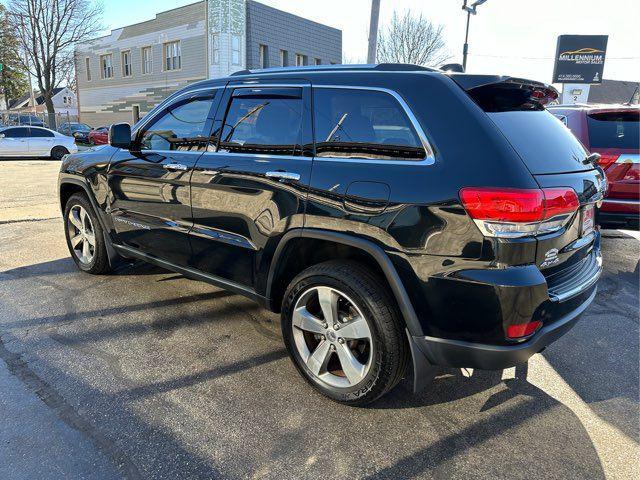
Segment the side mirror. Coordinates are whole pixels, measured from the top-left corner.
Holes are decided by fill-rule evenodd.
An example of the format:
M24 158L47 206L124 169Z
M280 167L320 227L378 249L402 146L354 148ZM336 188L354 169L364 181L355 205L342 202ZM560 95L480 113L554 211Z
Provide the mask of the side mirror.
M1 139L5 138L5 134L4 133L0 133L0 139Z
M127 149L127 150L131 148L132 141L131 140L131 128L129 124L125 123L119 123L111 126L109 130L109 144L116 148Z

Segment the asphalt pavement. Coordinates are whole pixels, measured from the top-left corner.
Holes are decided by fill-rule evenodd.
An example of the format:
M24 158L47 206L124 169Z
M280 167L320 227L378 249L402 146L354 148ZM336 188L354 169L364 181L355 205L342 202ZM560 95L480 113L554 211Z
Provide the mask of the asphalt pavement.
M334 479L350 478L639 478L639 273L640 245L637 234L606 230L603 241L605 267L597 298L574 329L524 366L499 372L444 370L428 390L414 396L407 378L389 395L368 408L348 408L317 395L296 372L287 357L279 334L278 317L241 297L138 262L125 264L110 276L91 276L78 271L67 253L55 189L58 161L0 161L0 479L72 478L181 478Z

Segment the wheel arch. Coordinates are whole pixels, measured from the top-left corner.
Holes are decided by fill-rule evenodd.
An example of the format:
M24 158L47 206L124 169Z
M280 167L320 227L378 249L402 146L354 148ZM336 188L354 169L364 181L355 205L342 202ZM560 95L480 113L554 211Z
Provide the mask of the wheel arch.
M67 178L60 179L59 188L59 196L60 206L63 217L67 203L71 196L77 193L82 193L86 195L101 225L110 265L114 266L120 257L113 247L110 237L108 227L104 220L102 211L99 207L94 196L93 196L89 187L83 180L76 178Z
M357 259L367 260L365 264L371 267L387 281L407 328L411 335L423 335L423 331L407 292L390 258L382 248L369 240L338 232L304 228L293 230L286 233L279 243L272 258L267 281L265 295L271 309L275 311L279 310L281 299L287 284L298 272L316 262L311 260L309 265L304 264L300 265L299 259L305 255L298 255L293 262L287 253L297 246L303 244L308 241L323 242L334 247L333 253L337 254L339 258L344 258L344 251L351 255L356 255ZM289 271L292 264L297 266L294 270L295 274ZM314 248L319 243L310 243Z

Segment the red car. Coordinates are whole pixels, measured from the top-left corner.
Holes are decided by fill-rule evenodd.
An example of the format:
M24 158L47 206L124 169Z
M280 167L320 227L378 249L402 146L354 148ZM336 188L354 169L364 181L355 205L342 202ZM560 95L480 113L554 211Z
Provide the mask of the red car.
M591 152L598 152L601 156L600 165L605 172L609 183L609 191L599 212L599 222L602 226L621 228L619 227L639 228L640 206L640 131L639 127L640 107L621 105L577 105L573 106L552 106L547 109L560 119Z
M108 138L109 126L101 126L103 127L98 127L92 130L88 135L89 145L102 145L108 143Z

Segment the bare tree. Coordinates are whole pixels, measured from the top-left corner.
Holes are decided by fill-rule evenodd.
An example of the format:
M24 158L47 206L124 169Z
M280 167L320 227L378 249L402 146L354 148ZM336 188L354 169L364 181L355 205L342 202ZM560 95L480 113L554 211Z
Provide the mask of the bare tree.
M447 51L443 35L443 29L442 25L436 26L424 18L422 14L415 15L410 10L400 16L394 11L391 22L381 33L378 43L377 56L377 61L384 63L407 63L425 66L438 66L451 57Z
M48 113L50 127L55 128L55 111L52 98L55 89L69 79L69 69L73 68L74 47L76 43L85 41L96 35L101 29L102 3L94 3L89 0L11 0L8 6L10 27L19 39L19 44L24 60L24 67L28 69L36 79Z

